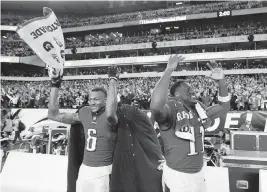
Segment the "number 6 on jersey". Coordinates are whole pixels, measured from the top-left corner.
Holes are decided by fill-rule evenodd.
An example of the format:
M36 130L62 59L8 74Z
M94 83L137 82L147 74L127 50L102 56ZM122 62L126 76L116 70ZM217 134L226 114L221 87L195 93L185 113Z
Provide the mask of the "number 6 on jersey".
M96 135L96 130L94 129L88 129L88 135L86 149L88 151L95 151L96 149L96 147L97 137L95 137Z

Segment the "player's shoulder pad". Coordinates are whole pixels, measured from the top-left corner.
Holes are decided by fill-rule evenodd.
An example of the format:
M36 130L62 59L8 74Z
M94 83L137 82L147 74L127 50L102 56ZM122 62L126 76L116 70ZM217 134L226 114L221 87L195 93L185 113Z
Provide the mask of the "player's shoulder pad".
M128 104L122 104L118 109L123 112L133 112L137 110L137 108Z
M83 106L79 106L78 110L74 113L77 113L79 117L80 114L79 113L84 110L88 109L89 112L90 110L89 109L89 105L81 105ZM77 124L81 124L81 122L77 122Z
M83 106L79 106L78 111L77 109L76 113L80 114L79 113L82 109L89 108L89 105L81 105Z

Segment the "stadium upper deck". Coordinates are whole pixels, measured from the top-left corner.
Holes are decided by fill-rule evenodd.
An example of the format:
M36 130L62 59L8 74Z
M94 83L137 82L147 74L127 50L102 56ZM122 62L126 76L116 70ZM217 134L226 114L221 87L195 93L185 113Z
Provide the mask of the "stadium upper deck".
M99 59L98 63L94 61L87 63L96 63L89 67L99 66L99 62L103 68L97 73L106 73L104 67L112 63L117 63L125 65L125 68L129 68L131 72L134 65L146 64L141 62L135 63L140 57L135 59L130 58L120 61L110 59L108 58L151 56L166 55L174 53L190 54L193 59L193 53L199 53L229 51L267 49L267 38L266 36L267 24L265 19L266 13L262 13L261 9L246 11L239 9L251 8L255 8L267 6L266 2L259 1L245 2L230 1L232 2L220 2L196 5L187 5L176 8L160 10L149 11L152 15L168 17L176 11L181 10L186 8L188 14L202 13L223 10L221 13L213 12L210 18L203 17L176 22L151 23L143 25L139 23L138 27L126 26L118 28L114 27L107 29L103 29L81 31L73 33L65 33L66 42L67 48L77 48L77 52L72 52L72 49L66 49L66 60L70 60L79 63L77 60L85 60L83 63L93 59ZM20 56L26 56L34 53L22 41L18 40L12 34L1 41L3 50L2 54L11 56L15 55ZM198 63L195 61L187 61L188 64L185 70L195 70L201 68L201 63L204 62L202 57L197 57L202 61ZM232 61L243 59L247 69L251 59L258 59L255 57L244 60L245 56L238 54L239 58L232 57L228 59ZM156 57L150 62L164 64L166 59L160 57ZM258 33L252 41L248 40L249 35L253 35ZM157 42L157 49L152 48L152 42ZM240 12L231 12L232 9L240 10ZM119 16L130 14L136 13L124 13ZM22 57L18 62L25 62ZM89 66L81 64L80 68ZM147 12L142 12L141 15L149 14ZM137 18L144 20L145 16ZM222 55L217 59L223 59ZM78 67L70 65L66 67ZM95 19L90 17L90 21ZM10 54L10 49L14 52ZM26 63L32 64L28 60ZM154 33L155 29L159 31ZM228 14L227 7L230 15L226 15ZM151 70L147 68L143 70ZM265 62L263 67L265 69ZM210 58L204 55L208 59Z
M74 52L81 55L75 59L89 58L93 59L104 58L109 54L109 58L115 57L142 56L154 54L155 52L150 50L152 47L151 42L157 42L158 54L169 54L174 52L181 53L189 53L207 52L215 52L229 50L235 50L250 49L251 46L247 39L247 35L255 35L254 41L256 42L252 49L262 49L266 48L266 40L265 36L258 36L255 34L266 34L267 30L267 22L265 18L267 14L258 14L237 16L218 18L203 19L183 21L178 23L174 22L162 24L152 24L144 26L133 27L128 27L82 32L78 32L65 35L66 54L71 54ZM14 33L6 32L2 32L2 55L26 56L34 53L28 49L26 51L27 45ZM242 40L235 39L229 40L224 37L231 37L246 36L241 38ZM203 39L210 38L210 41L198 41L192 39ZM10 55L9 51L16 52ZM77 48L77 52L71 50ZM234 46L233 43L239 43ZM13 50L15 46L17 51ZM220 38L224 38L223 42ZM89 48L91 47L99 47L97 48ZM192 50L192 45L195 48ZM170 43L163 43L168 41ZM171 51L171 49L178 51Z
M75 14L65 14L67 15L57 14L57 15L62 26L64 28L83 26L92 25L97 25L111 23L115 23L131 21L145 20L150 19L154 19L160 17L172 17L184 15L188 15L201 13L205 13L225 11L244 9L254 8L267 7L267 1L220 1L218 2L207 2L202 4L192 5L190 3L185 3L181 6L171 8L155 10L141 11L111 15L107 15L94 17L88 17L88 14L83 16ZM1 21L1 25L17 25L25 20L27 20L41 15L39 14L33 14L26 12L22 15L17 12L5 10L5 4L2 5ZM220 12L221 16L223 16L228 13ZM51 2L50 6L53 10L53 3ZM8 6L9 10L12 6L12 4ZM89 6L86 3L85 6Z

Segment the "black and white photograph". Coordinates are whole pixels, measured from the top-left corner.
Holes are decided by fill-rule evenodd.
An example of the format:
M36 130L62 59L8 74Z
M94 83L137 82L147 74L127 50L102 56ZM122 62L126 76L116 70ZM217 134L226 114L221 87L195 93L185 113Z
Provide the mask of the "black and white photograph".
M1 58L1 85L0 89L1 103L0 192L267 192L267 0L211 0L207 1L193 0L169 1L153 0L20 0L1 0Z

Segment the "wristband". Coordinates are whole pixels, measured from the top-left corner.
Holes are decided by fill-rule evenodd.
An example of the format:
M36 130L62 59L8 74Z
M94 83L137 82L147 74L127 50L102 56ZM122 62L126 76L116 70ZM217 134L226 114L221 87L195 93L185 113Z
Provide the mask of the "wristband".
M115 77L109 77L109 80L113 79L113 80L117 81L119 80Z
M223 102L229 102L230 100L230 96L228 93L228 96L226 96L222 97L218 95L218 101Z
M55 81L52 80L51 83L51 87L60 88L62 80L63 79L59 79Z

